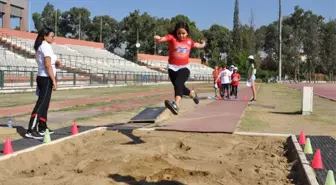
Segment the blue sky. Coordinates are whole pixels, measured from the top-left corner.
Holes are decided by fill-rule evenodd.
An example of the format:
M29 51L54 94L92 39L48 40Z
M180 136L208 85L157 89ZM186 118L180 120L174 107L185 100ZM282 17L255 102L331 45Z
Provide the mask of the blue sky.
M195 21L198 28L201 29L207 29L214 23L219 24L231 29L233 24L233 20L234 0L207 0L203 1L199 0L171 0L167 1L159 0L50 0L49 2L62 11L68 10L72 7L83 7L88 8L91 12L92 16L101 15L109 15L119 21L137 8L142 12L147 12L153 16L170 18L178 14L183 14L188 16L191 20ZM256 26L266 25L272 22L278 18L278 0L239 0L240 12L240 21L243 23L248 23L251 15L251 9L254 13L254 21ZM315 13L323 16L327 18L336 18L336 0L282 0L283 4L283 15L288 15L292 13L295 5L298 5L306 10L311 10ZM32 13L42 11L47 2L46 0L28 0L31 5L30 9ZM31 30L35 29L32 19L30 22Z

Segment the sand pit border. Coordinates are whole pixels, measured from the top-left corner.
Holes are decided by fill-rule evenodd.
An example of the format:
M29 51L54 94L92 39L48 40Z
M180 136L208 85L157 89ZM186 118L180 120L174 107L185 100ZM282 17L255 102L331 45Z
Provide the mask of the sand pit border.
M294 146L297 153L297 157L299 158L301 166L302 167L306 177L306 179L309 184L310 185L319 185L319 183L317 181L315 173L313 169L310 165L310 164L307 159L304 152L303 152L301 147L295 135L291 135L290 140L291 138L292 143Z
M299 180L307 183L307 185L320 185L317 181L315 172L308 161L295 135L285 134L262 133L244 132L236 132L232 134L240 135L253 136L277 137L286 137L289 145L288 150L291 157L293 161L295 160L301 169L298 170L299 174ZM103 130L107 130L107 127L100 127L85 131L75 135L66 136L66 137L52 141L49 143L45 143L29 148L15 152L11 154L0 156L0 161L6 160L10 158L24 153L33 151L39 148L48 146L56 144L73 138L78 137L94 132ZM146 131L156 131L155 127L153 128L138 128L133 130Z
M264 133L248 132L235 132L232 134L240 135L255 136L267 136L282 137L289 137L292 135L290 134L282 134L268 133Z
M299 161L302 169L303 169L304 174L299 174L306 177L305 180L308 184L306 185L319 185L318 181L317 183L316 175L313 169L307 159L295 135L289 134L282 134L266 133L262 133L244 132L235 132L234 134L240 135L255 136L272 136L285 137L289 138L292 143L291 143L294 148L294 150L296 153L296 159L297 157Z
M78 133L79 134L67 136L66 137L55 140L48 143L43 143L39 145L32 147L28 148L15 152L14 153L1 156L0 157L0 161L6 160L12 157L14 157L20 154L33 151L39 148L48 146L56 144L64 141L69 140L73 138L88 134L92 132L103 130L105 130L108 128L106 127L100 127L93 129Z
M318 181L317 183L316 175L313 169L307 159L295 135L287 134L281 134L267 133L263 133L243 132L235 132L234 134L240 135L253 136L272 136L285 137L289 138L292 143L291 143L294 148L294 150L296 153L295 159L296 158L298 158L300 165L304 174L301 173L300 176L301 176L300 180L302 180L302 176L306 177L304 179L308 184L306 185L319 185Z

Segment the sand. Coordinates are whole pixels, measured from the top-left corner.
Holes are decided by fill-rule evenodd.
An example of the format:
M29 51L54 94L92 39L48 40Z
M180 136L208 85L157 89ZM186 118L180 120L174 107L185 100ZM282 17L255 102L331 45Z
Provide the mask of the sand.
M40 148L35 151L16 156L7 160L0 162L0 184L7 185L101 185L133 185L137 184L144 185L244 185L282 185L293 184L286 177L289 173L290 166L283 155L285 138L275 137L261 137L218 134L205 134L151 131L135 131L127 133L122 133L115 131L103 131L95 132L53 145Z

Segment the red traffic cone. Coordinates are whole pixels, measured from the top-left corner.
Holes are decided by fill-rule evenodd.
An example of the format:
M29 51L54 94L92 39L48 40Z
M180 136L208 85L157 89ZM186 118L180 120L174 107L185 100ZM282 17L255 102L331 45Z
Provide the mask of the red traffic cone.
M320 149L317 149L312 162L312 168L317 169L323 169L323 165L322 160Z
M11 142L9 138L7 138L5 142L4 147L3 153L4 155L13 153L13 150Z
M244 95L244 101L248 100L247 99L246 95L245 97Z
M72 132L71 130L72 135L78 134L78 127L75 121L73 123Z
M304 131L301 131L300 133L299 144L302 145L306 144L306 139Z

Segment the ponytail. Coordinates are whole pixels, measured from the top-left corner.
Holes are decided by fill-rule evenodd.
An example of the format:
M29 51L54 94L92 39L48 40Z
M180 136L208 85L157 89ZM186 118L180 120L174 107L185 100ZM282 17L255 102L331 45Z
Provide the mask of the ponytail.
M34 46L35 51L37 51L40 46L44 40L44 35L42 34L38 34L38 35L35 41Z
M49 28L44 28L40 30L34 44L34 48L36 52L37 51L41 45L44 40L44 37L49 35L52 31L53 33L53 30Z

